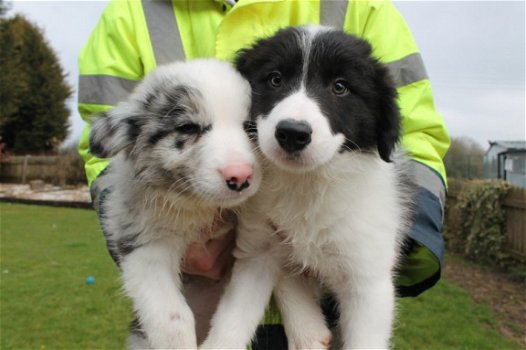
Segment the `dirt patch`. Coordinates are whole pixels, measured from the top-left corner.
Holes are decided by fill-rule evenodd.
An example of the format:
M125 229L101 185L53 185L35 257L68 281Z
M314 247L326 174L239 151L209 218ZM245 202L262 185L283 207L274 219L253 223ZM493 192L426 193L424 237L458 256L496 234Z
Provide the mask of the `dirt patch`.
M500 332L505 336L516 340L526 347L526 283L517 282L510 279L507 275L489 270L463 260L462 258L454 256L448 256L444 270L444 275L447 280L456 284L467 290L476 302L488 305L496 314L498 321Z

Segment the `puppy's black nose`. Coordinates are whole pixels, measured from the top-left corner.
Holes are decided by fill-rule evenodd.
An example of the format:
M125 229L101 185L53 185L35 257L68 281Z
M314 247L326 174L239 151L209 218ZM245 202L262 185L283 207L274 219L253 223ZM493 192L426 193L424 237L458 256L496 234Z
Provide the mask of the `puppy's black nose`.
M311 141L312 128L311 128L310 124L304 121L298 121L289 119L278 122L275 132L275 137L279 144L286 152L291 153L297 152L303 150Z

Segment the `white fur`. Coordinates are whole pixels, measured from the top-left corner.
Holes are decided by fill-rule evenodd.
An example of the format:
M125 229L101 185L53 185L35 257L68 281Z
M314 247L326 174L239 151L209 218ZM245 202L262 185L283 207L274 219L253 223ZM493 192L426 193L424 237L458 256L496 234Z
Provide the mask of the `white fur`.
M107 149L120 148L128 142L126 124L121 122L130 116L138 113L147 96L162 86L165 92L174 91L170 86L190 87L200 93L197 112L182 117L203 125L211 125L210 131L189 140L182 150L174 148L174 135L160 140L150 149L142 149L141 139L152 129L161 128L154 116L148 120L135 141L113 159L107 172L97 182L97 187L112 188L101 208L103 213L101 219L109 244L115 248L122 237L133 237L132 252L119 253L124 290L131 298L146 340L134 335L131 339L130 347L173 348L197 348L194 317L181 292L181 262L187 245L210 231L216 219L231 217L221 213L235 207L255 193L259 185L261 175L248 139L243 129L243 122L247 117L250 98L250 86L229 64L210 60L200 60L186 63L178 63L160 68L149 75L130 97L107 115L110 120L95 121L92 138ZM250 187L240 192L229 190L219 170L236 163L251 164L254 170ZM154 182L161 167L163 172L175 173L184 166L188 174L184 184L170 181ZM109 124L118 128L110 136L103 133ZM140 179L137 174L144 169L149 176ZM161 93L159 103L165 102Z
M389 348L395 308L395 293L393 283L393 273L409 215L408 205L410 194L401 182L401 167L383 161L376 152L341 151L345 140L344 134L332 134L329 122L331 115L323 115L315 98L306 94L303 86L277 103L268 114L257 118L258 140L262 156L264 180L258 194L250 199L241 211L233 275L212 321L212 328L202 347L207 349L230 348L244 348L251 339L273 291L282 313L290 349L328 348L331 337L318 303L317 285L301 272L309 271L334 293L339 303L343 348ZM274 136L276 125L286 119L306 121L313 127L312 140L304 150L293 155L282 150ZM315 35L318 31L308 29L306 35Z
M282 312L290 349L328 348L330 336L313 292L300 285L308 282L290 282L302 278L294 268L299 266L314 272L335 294L340 305L344 348L385 348L389 346L391 327L394 316L394 292L392 277L401 237L399 233L406 219L393 165L367 155L346 153L337 155L328 167L305 174L292 174L265 163L265 181L257 195L249 200L249 206L242 212L238 238L237 258L232 279L212 321L213 327L203 348L243 348L250 340L272 291L274 291ZM268 225L267 219L271 220L277 231Z

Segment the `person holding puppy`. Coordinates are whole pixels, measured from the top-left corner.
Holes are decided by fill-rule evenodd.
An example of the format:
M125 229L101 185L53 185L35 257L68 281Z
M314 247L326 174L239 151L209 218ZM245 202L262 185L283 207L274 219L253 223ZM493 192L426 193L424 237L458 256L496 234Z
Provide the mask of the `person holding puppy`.
M415 218L398 275L397 286L399 296L416 296L433 286L439 280L445 245L440 234L444 207L446 175L442 159L449 146L449 138L443 119L434 106L431 86L419 51L405 22L391 2L385 1L338 0L328 1L277 1L273 2L253 0L144 1L114 1L109 4L80 55L79 110L88 124L79 145L79 150L85 161L87 175L95 208L103 198L103 190L97 183L97 178L107 166L108 160L98 159L89 153L89 116L108 109L122 100L145 75L157 66L172 61L208 57L232 61L237 51L252 44L257 38L268 37L282 27L310 24L319 24L335 27L368 40L372 46L374 55L387 66L397 87L403 123L403 135L401 146L411 155L420 188ZM186 295L195 313L200 340L206 335L209 319L212 314L233 261L231 252L235 244L235 231L221 237L207 240L205 245L197 242L188 249L184 261ZM259 328L253 348L284 348L287 344L278 312L271 308Z

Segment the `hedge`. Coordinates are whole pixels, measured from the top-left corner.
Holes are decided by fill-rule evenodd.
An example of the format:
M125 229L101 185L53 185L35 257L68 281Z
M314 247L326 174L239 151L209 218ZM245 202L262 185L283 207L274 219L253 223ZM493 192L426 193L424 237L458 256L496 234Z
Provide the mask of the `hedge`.
M445 222L443 233L447 248L451 251L463 255L471 260L496 267L500 269L516 271L517 266L524 266L509 253L509 247L506 240L506 213L504 209L504 201L507 194L513 187L510 183L499 180L476 180L466 181L450 180L450 189L446 205Z

